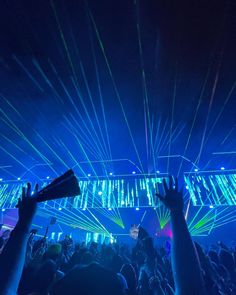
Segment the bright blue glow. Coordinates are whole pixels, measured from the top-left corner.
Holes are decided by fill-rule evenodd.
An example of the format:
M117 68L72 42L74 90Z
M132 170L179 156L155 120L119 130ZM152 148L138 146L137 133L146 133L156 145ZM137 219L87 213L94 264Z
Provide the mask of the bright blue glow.
M0 181L3 181L2 177L1 179L0 177Z
M135 170L134 172L133 170L132 174L136 174Z
M107 209L110 211L113 209L109 208Z
M46 179L49 179L51 177L47 176Z
M90 174L86 175L89 177L92 175Z
M158 170L155 172L158 174L161 172Z
M144 178L137 178L135 174L131 177L120 179L116 179L116 177L112 177L108 179L97 179L89 178L85 180L79 180L81 191L81 196L76 196L74 199L68 198L63 199L56 207L59 212L58 207L64 208L74 208L84 210L83 208L98 208L96 207L106 208L106 210L113 210L113 208L140 208L144 206L155 206L152 198L155 194L157 187L159 191L163 190L162 177ZM205 205L209 208L210 205L224 205L236 205L236 174L226 174L222 173L217 174L193 173L189 175L185 175L185 186L189 193L194 205ZM21 191L22 185L26 186L26 183L16 182L0 182L0 212L2 208L15 208L19 197L21 197ZM54 206L54 201L49 201L48 206ZM40 206L47 206L47 203Z
M162 189L162 177L136 179L136 175L133 175L133 177L125 179L116 179L115 177L111 177L109 179L102 179L92 180L92 177L85 180L80 180L79 182L81 189L81 196L77 196L73 199L66 198L57 205L57 211L59 207L66 208L73 206L73 208L82 209L87 207L91 208L100 206L106 209L116 207L129 207L134 208L141 206L153 206L152 196L155 195L157 185L161 191ZM14 208L21 193L21 182L15 183L8 183L4 184L0 182L0 207L10 208ZM54 201L50 201L50 206L54 206ZM43 184L46 185L47 181ZM26 186L26 183L22 184ZM15 192L13 196L12 192Z
M87 209L85 208L81 209L84 211Z
M209 208L211 208L211 209L215 207L212 205L210 205Z
M63 209L60 207L59 210L60 211Z
M18 176L17 180L21 180L20 176L19 178Z
M198 172L198 169L196 168L193 170L196 172Z
M194 205L208 205L206 206L215 205L236 205L236 174L227 174L223 173L215 174L201 174L203 175L198 174L185 176L185 183L188 185L191 199L192 199Z
M3 208L2 211L3 212L7 209Z
M114 174L111 172L108 174L111 176Z
M137 211L141 210L137 207L134 209Z
M225 168L223 167L221 167L221 170L225 170Z

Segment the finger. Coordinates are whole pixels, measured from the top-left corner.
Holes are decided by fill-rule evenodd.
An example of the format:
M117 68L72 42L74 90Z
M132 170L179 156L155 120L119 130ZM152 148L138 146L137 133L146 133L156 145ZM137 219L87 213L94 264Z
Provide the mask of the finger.
M173 179L172 175L169 175L169 188L172 189L173 189Z
M163 202L165 201L165 197L164 197L161 195L157 193L156 192L156 196Z
M27 189L26 196L29 197L31 196L31 184L29 183L27 183Z
M34 192L35 196L37 194L39 190L39 186L37 182L35 186Z
M163 184L165 192L166 194L168 192L168 188L167 183L165 177L163 180Z
M25 187L22 187L22 198L23 200L26 196L26 191Z
M21 202L21 198L18 198L18 202L17 203L16 208L19 208Z
M178 178L176 177L175 177L175 188L177 192L179 188L178 182Z

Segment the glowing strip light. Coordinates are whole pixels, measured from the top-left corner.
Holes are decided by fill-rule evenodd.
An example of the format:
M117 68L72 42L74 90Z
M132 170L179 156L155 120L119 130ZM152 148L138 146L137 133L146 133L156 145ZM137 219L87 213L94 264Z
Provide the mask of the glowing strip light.
M71 206L78 209L89 208L95 208L99 209L103 208L116 210L118 208L152 206L154 206L153 196L155 195L156 190L161 191L163 190L162 183L162 177L154 178L141 178L113 179L91 179L87 177L85 180L78 180L81 188L81 195L74 198L73 199L67 198L62 199L64 203L63 207L69 208ZM7 208L14 208L21 194L21 187L27 183L21 181L13 183L1 182L0 187L0 206ZM46 185L46 181L44 185Z
M227 174L201 175L197 174L195 175L185 175L184 177L190 193L190 196L194 205L227 205L231 206L232 205L236 205L236 174Z

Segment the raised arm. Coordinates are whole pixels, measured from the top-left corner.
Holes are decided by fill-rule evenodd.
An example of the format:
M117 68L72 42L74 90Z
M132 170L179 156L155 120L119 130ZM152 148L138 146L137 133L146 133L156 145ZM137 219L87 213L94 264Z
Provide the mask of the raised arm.
M183 200L183 192L178 190L178 182L176 178L175 184L171 175L169 178L169 188L165 179L163 181L165 192L165 197L157 193L157 195L166 207L170 210L170 214L172 230L173 234L172 245L172 268L174 277L175 287L175 294L186 295L190 294L195 295L199 294L200 295L206 294L205 290L199 262L197 254L189 232L187 226L183 212L184 203Z
M19 216L18 221L5 247L4 248L0 257L0 295L10 295L17 294L17 290L22 273L24 265L27 245L27 241L29 236L29 231L31 226L32 220L35 214L37 206L36 200L31 196L31 187L29 183L26 190L24 187L22 193L22 198L18 200L18 210Z

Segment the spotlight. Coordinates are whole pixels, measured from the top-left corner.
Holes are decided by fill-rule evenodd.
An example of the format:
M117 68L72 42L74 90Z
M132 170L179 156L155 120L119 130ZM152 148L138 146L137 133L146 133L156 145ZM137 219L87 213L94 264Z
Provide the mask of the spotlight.
M139 211L139 208L137 207L134 209L137 211Z
M198 169L196 168L193 170L196 172L198 172Z
M224 170L225 170L225 167L222 167L219 169Z
M87 209L85 207L81 210L85 211Z
M113 208L108 208L109 211L113 210L111 209Z
M158 174L161 172L158 170L155 172Z
M132 174L136 174L135 170L134 172L133 170Z
M187 191L189 188L187 185L186 187Z
M17 179L18 181L22 179L20 178L19 176Z
M210 205L209 208L211 208L211 209L215 207L212 205Z
M89 177L92 175L90 174L86 175Z
M124 205L125 203L125 201L123 199L121 202L121 205Z
M99 191L98 194L100 197L102 195L102 191Z
M47 176L46 179L49 179L51 177Z
M63 209L61 207L57 210L61 211Z
M2 212L5 212L6 209L4 208L2 208Z
M2 177L1 179L0 177L0 181L3 181Z
M108 174L111 176L114 174L111 172Z

